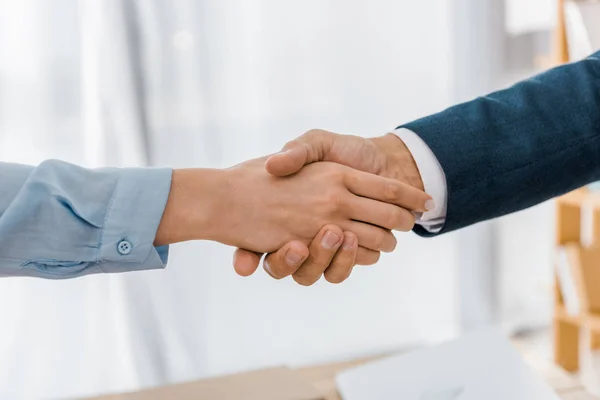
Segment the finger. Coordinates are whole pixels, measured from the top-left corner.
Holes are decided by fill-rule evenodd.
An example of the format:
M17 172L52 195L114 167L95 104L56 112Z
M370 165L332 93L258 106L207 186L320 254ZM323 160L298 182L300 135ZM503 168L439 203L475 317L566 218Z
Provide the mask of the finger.
M346 175L346 185L348 189L356 195L382 201L383 202L395 204L411 211L423 212L432 210L434 207L433 199L426 193L405 183L399 181L395 179L381 177L376 175L356 170L350 170Z
M331 146L332 133L321 130L312 130L307 132L298 138L286 144L281 152L271 156L266 160L265 167L268 173L275 176L287 176L297 172L305 165L311 163L324 160Z
M350 212L349 217L354 220L360 221L379 226L388 229L393 229L401 231L409 231L414 227L415 221L415 215L411 212L401 207L379 201L357 196L354 196L354 198L350 199L348 204Z
M234 269L238 275L243 276L249 276L253 274L259 266L262 253L258 253L238 248L234 251L233 262Z
M307 259L302 265L292 276L296 282L304 286L308 286L313 284L318 281L324 272L329 266L335 255L342 243L344 237L342 229L334 225L326 225L318 233L309 246L310 253Z
M333 258L329 266L324 273L324 277L328 282L337 284L342 282L347 279L350 275L354 266L358 248L358 241L355 235L351 232L344 232L344 237L342 245Z
M375 251L359 246L357 252L355 263L357 265L374 265L379 261L381 253L377 251Z
M355 221L346 221L340 224L341 228L345 231L351 231L357 236L359 245L368 249L376 251L390 252L394 250L397 242L391 231L376 226L361 222Z
M265 167L268 173L272 175L281 177L290 175L299 171L307 163L308 153L307 148L303 145L299 145L271 156L265 161Z
M299 241L291 241L286 244L276 252L268 255L263 262L263 267L270 276L276 279L281 279L295 273L309 255L309 249L305 244Z

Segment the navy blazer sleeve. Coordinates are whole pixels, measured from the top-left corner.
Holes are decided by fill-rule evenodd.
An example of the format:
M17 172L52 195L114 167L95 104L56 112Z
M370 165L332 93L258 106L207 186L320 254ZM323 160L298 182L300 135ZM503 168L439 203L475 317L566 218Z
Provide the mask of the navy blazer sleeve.
M581 61L558 67L506 89L450 108L440 113L403 125L417 134L427 143L439 161L446 175L448 195L446 223L440 233L449 232L479 222L524 209L600 179L600 52ZM425 236L435 235L417 226L416 233Z

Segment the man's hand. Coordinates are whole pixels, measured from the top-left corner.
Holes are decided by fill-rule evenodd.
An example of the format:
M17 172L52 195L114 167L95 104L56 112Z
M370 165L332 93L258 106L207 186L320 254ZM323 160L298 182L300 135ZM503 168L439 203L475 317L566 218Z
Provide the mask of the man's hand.
M297 172L305 165L320 161L329 161L345 165L351 168L385 177L392 178L408 184L420 190L424 190L420 174L412 156L403 142L393 134L388 134L380 137L368 139L356 136L337 134L322 130L311 130L298 138L286 144L281 152L268 158L265 166L268 172L274 176L287 176Z
M272 277L278 280L290 274L297 283L304 285L310 285L317 281L323 274L329 282L339 283L345 280L350 274L354 265L359 250L357 237L351 232L344 232L338 227L334 225L326 225L319 232L308 247L302 241L292 241L285 244L283 248L269 256L264 263L264 269ZM251 265L255 259L260 258L260 253L254 253L238 249L234 256L234 265L238 266ZM363 259L370 260L373 264L378 260L380 252L360 248ZM243 276L252 274L256 268L249 270L237 269L238 273ZM344 239L333 243L331 234ZM293 271L288 267L293 265Z
M355 169L404 182L423 191L423 184L417 167L412 156L402 141L393 134L371 139L348 135L342 135L320 130L311 130L300 137L286 144L281 152L268 158L265 167L270 174L281 177L293 174L301 170L305 165L320 161L329 161L345 165ZM307 258L309 263L315 264L313 252L329 254L320 263L319 268L311 267L315 270L319 269L323 272L328 270L329 264L326 260L336 257L336 250L322 248L316 239L311 244L310 250L300 242L290 242L276 253L268 255L263 266L270 275L280 278L291 275L302 269ZM234 268L241 275L251 275L259 265L262 254L237 249L234 259ZM337 270L350 270L354 264L369 265L377 262L379 255L364 251L359 247L354 261L350 266L349 257L343 257L343 268L338 265ZM427 200L424 210L433 210L433 200ZM292 251L298 256L292 259L284 256ZM336 283L340 280L334 279Z

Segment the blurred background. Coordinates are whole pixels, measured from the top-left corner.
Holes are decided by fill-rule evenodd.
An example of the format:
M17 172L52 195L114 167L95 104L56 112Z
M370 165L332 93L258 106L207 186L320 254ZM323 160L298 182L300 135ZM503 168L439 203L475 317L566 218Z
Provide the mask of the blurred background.
M0 0L0 160L34 164L53 157L91 167L145 165L180 167L224 167L278 150L285 142L314 127L369 137L384 134L405 122L509 84L549 67L557 8L556 0L315 0L293 1L267 0ZM173 247L167 270L115 276L94 276L63 282L22 279L0 279L0 398L62 398L126 390L281 364L296 366L375 354L448 339L492 321L511 334L551 326L554 207L549 203L508 217L434 239L422 239L413 234L398 235L398 249L373 267L357 267L349 280L338 287L322 281L306 289L289 280L274 281L261 272L247 279L236 276L231 266L232 249L212 243L190 243Z

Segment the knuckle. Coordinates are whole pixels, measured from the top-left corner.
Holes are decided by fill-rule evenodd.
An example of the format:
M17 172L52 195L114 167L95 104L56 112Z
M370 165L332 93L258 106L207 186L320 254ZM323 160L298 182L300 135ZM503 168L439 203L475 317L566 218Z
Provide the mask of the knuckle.
M325 262L322 260L330 256L330 250L322 249L320 243L314 248L319 247L318 251L311 248L311 253L303 265L303 269L296 272L300 277L310 277L315 275L315 271L323 272L328 266L329 262Z
M397 200L402 194L402 190L399 184L395 182L391 182L386 184L384 191L384 195L386 200Z
M327 167L327 179L328 179L337 183L342 183L352 174L348 174L346 168L339 164L334 163L330 163Z
M336 284L342 283L345 279L346 280L349 275L349 271L338 271L330 272L329 270L325 272L324 277L329 283Z
M384 247L385 241L385 235L382 231L378 231L373 237L373 250L380 250Z
M398 230L407 232L411 230L414 226L416 222L416 218L414 214L411 212L405 210L401 210L399 217L398 224L396 225Z
M375 264L380 260L381 254L380 252L375 252L368 258L367 262L368 263L364 265L373 265Z
M377 262L379 258L379 252L372 251L362 247L359 247L356 257L355 263L358 265L371 265Z
M289 150L304 146L305 145L303 141L302 142L302 137L298 137L298 138L293 139L288 142L283 146L283 150Z
M358 187L361 181L360 177L356 174L348 173L349 174L345 174L344 178L346 182L347 186L352 187Z
M380 252L371 251L366 254L362 255L361 257L357 259L357 264L365 266L368 266L376 264L379 261L380 257Z
M389 245L386 249L387 252L391 252L395 249L397 245L397 241L396 237L392 234L390 234Z
M296 147L301 143L296 139L289 141L285 144L283 148L284 150L288 150L292 148Z
M309 255L308 256L303 265L304 268L308 268L312 269L317 263L316 256L317 258L319 254L320 246L311 246ZM300 270L295 273L301 276L305 275L305 271L301 270Z
M337 211L344 203L344 192L337 190L328 190L324 195L323 201L329 212Z
M302 286L310 286L314 284L318 279L319 277L316 278L316 279L305 274L296 272L298 273L293 274L292 277L296 283L297 283Z
M390 227L387 227L391 229L402 226L404 221L404 216L401 208L395 207L391 207L389 211L389 215L388 219Z
M310 129L303 134L302 136L305 137L312 137L321 135L325 133L325 131L321 129L319 129L313 128L315 129Z
M355 247L358 240L358 239L355 233L350 231L345 231L343 232L344 236L344 244L347 244L347 247L344 248L350 253L356 251Z

